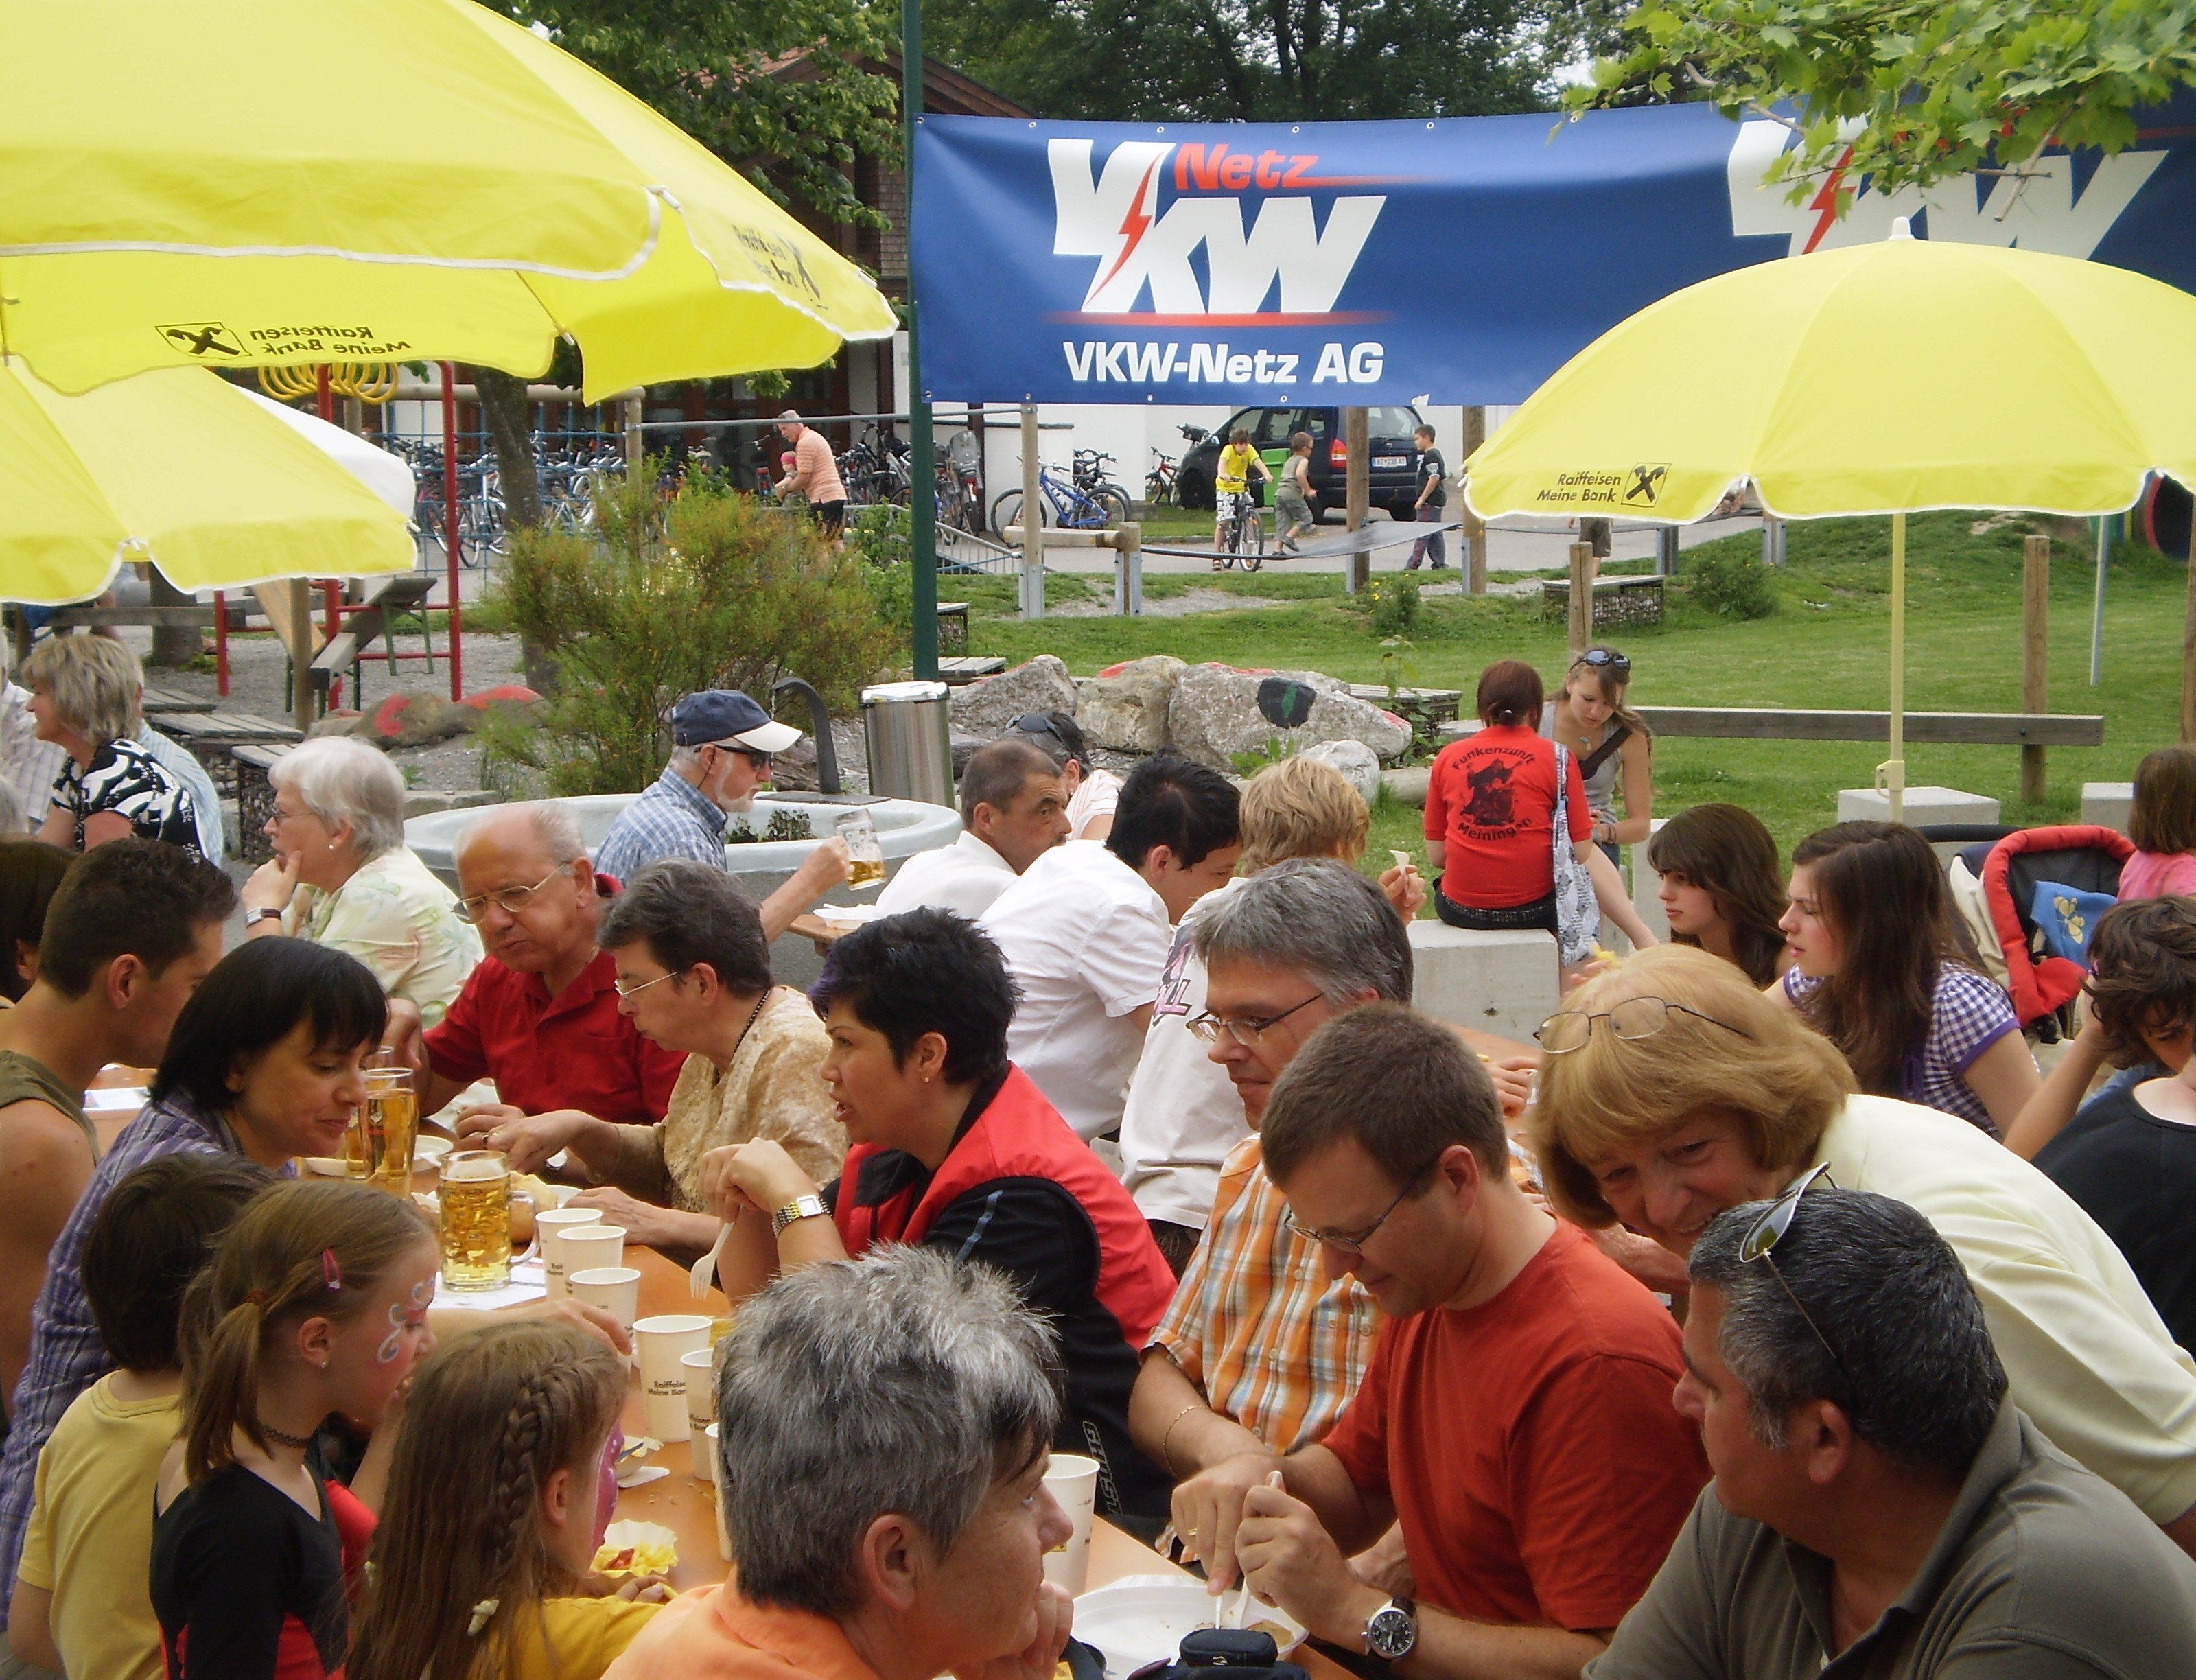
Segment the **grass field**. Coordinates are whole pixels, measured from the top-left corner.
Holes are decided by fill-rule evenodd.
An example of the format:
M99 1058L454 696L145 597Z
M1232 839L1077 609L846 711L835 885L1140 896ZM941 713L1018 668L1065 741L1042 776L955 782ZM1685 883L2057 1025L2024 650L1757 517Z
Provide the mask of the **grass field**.
M1787 567L1774 575L1779 611L1754 622L1725 621L1673 591L1667 623L1617 638L1633 661L1635 703L1881 709L1885 705L1888 627L1888 520L1792 524ZM2083 781L2126 781L2145 752L2176 738L2185 569L2143 550L2114 561L2108 579L2103 683L2087 684L2092 552L2063 544L2054 548L2050 603L2050 710L2106 715L2105 746L2050 750L2046 800L2034 806L2020 802L2016 748L1909 746L1909 784L1942 784L2001 799L2008 823L2073 819ZM1151 598L1205 586L1287 604L1170 617L1018 619L1012 579L954 578L947 587L972 605L971 651L1020 661L1049 651L1081 675L1148 653L1260 667L1310 668L1359 682L1381 679L1378 642L1333 574L1289 576L1283 565L1257 574L1147 578ZM1975 532L1969 515L1933 515L1910 520L1907 701L1910 710L2020 710L2021 527ZM1761 815L1784 846L1834 819L1837 789L1869 785L1882 748L1866 743L1671 740L1655 753L1658 812L1716 799L1741 803ZM1472 690L1481 668L1500 656L1531 658L1552 681L1563 661L1564 626L1516 598L1427 600L1410 655L1419 684ZM1111 593L1110 578L1049 577L1049 602ZM1383 810L1373 844L1405 844L1415 831L1415 812ZM1753 534L1725 540L1758 550Z

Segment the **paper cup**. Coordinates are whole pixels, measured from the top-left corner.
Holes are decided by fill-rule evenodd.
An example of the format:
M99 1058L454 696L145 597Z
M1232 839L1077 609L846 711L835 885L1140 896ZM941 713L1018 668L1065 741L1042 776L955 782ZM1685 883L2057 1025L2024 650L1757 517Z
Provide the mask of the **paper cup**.
M1089 1551L1099 1466L1095 1460L1085 1456L1054 1453L1043 1480L1045 1486L1072 1523L1072 1532L1066 1543L1045 1556L1045 1578L1062 1586L1072 1597L1080 1596L1088 1586Z
M712 1423L703 1433L706 1447L707 1473L712 1486L717 1534L720 1558L728 1563L732 1560L731 1543L724 1512L719 1458L719 1425Z
M687 1369L679 1362L683 1354L708 1349L708 1317L691 1314L664 1314L638 1319L633 1326L644 1394L648 1433L667 1442L691 1439L685 1394Z
M638 1294L641 1274L637 1269L621 1266L593 1268L568 1274L572 1297L610 1313L629 1334L633 1330L638 1310Z
M600 1209L559 1208L537 1211L535 1221L537 1240L543 1259L547 1296L551 1299L563 1298L569 1291L559 1239L563 1230L602 1223Z
M566 1278L584 1270L623 1267L626 1232L623 1228L599 1221L558 1227L553 1240L558 1260Z
M700 1460L705 1457L700 1445L705 1430L715 1418L714 1348L706 1348L683 1354L679 1362L683 1368L685 1384L685 1401L695 1457L694 1475L705 1478L709 1472Z

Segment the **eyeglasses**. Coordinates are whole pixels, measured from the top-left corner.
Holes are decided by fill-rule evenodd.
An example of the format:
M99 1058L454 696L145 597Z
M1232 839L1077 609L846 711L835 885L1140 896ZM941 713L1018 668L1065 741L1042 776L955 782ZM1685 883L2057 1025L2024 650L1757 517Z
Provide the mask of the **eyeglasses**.
M509 886L490 893L472 895L459 898L455 908L459 919L473 924L488 904L493 903L507 914L516 915L524 909L533 896L558 875L570 872L573 864L561 864L531 886Z
M1188 1031L1205 1043L1216 1042L1223 1030L1239 1044L1247 1048L1257 1048L1268 1031L1325 995L1317 992L1279 1014L1262 1019L1234 1019L1222 1018L1207 1012L1198 1014L1185 1024Z
M1582 653L1574 661L1574 666L1583 665L1609 671L1621 680L1627 679L1631 668L1631 662L1627 656L1611 649L1595 647Z
M1309 1243L1322 1245L1353 1256L1362 1256L1364 1244L1368 1243L1403 1201L1424 1191L1432 1172L1430 1168L1413 1175L1379 1216L1359 1232L1349 1233L1311 1227L1298 1222L1292 1209L1284 1212L1284 1222L1289 1230Z
M1062 740L1056 726L1047 714L1033 712L1021 714L1014 719L1011 727L1016 731L1031 735L1048 736L1055 740Z
M1691 1015L1752 1041L1755 1036L1743 1029L1685 1006L1656 997L1644 996L1624 1000L1606 1012L1561 1011L1546 1019L1534 1034L1546 1054L1564 1054L1584 1048L1591 1036L1593 1023L1605 1019L1617 1038L1627 1042L1650 1037L1666 1029L1673 1012Z
M718 751L745 757L754 764L759 771L768 771L772 767L774 754L741 743L730 742L714 742L706 744Z
M630 998L639 991L667 980L674 980L688 970L673 971L648 980L629 984L621 979L613 979L613 990L621 999Z
M1818 1179L1835 1188L1827 1163L1817 1165L1783 1191L1754 1222L1740 1244L1739 1258L1742 1263L1763 1261L1841 1373L1851 1378L1835 1347L1813 1319L1773 1259L1772 1250L1790 1228L1801 1198Z

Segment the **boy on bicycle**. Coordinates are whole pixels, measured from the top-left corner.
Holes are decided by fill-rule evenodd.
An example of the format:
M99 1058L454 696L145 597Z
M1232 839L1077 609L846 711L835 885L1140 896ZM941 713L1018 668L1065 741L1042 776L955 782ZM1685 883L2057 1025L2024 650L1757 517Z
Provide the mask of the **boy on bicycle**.
M1270 482L1273 476L1251 443L1249 429L1237 426L1219 453L1215 473L1216 524L1212 570L1223 570L1223 557L1228 551L1227 536L1231 522L1240 517L1256 517L1255 505L1248 502L1249 476L1253 471Z

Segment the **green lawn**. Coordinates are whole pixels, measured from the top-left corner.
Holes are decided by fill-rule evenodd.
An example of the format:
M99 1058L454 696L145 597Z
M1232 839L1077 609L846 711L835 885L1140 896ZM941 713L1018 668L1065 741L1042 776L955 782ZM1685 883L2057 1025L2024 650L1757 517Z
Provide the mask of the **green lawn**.
M1724 621L1673 591L1667 623L1618 638L1635 663L1635 702L1880 708L1886 703L1888 521L1798 522L1789 528L1789 565L1775 577L1779 612L1753 622ZM2072 820L2083 781L2126 781L2146 751L2176 738L2185 569L2142 550L2115 561L2108 580L2104 683L2094 690L2087 683L2089 602L2095 572L2089 551L2060 545L2054 552L2050 636L2051 709L2106 714L2104 747L2052 749L2046 800L2032 807L2020 801L2017 748L1910 745L1909 783L1947 785L2002 799L2008 821ZM972 604L971 651L1020 661L1049 651L1081 675L1146 653L1253 667L1315 669L1357 681L1380 679L1378 640L1343 597L1338 577L1261 574L1147 579L1153 599L1195 586L1289 603L1165 619L1063 618L1028 624L1015 617L1012 580L956 577L942 586ZM2011 527L1974 535L1968 515L1933 515L1909 521L1908 704L1913 710L2019 710L2022 530ZM1882 748L1868 744L1673 740L1656 752L1658 811L1714 800L1738 802L1760 813L1785 846L1834 819L1836 789L1868 785ZM1428 600L1413 639L1417 682L1471 692L1483 666L1500 656L1530 657L1552 679L1563 663L1564 626L1517 600ZM1111 579L1049 578L1049 602L1111 592ZM1374 845L1413 831L1410 813L1380 813ZM1758 550L1756 536L1727 540Z

